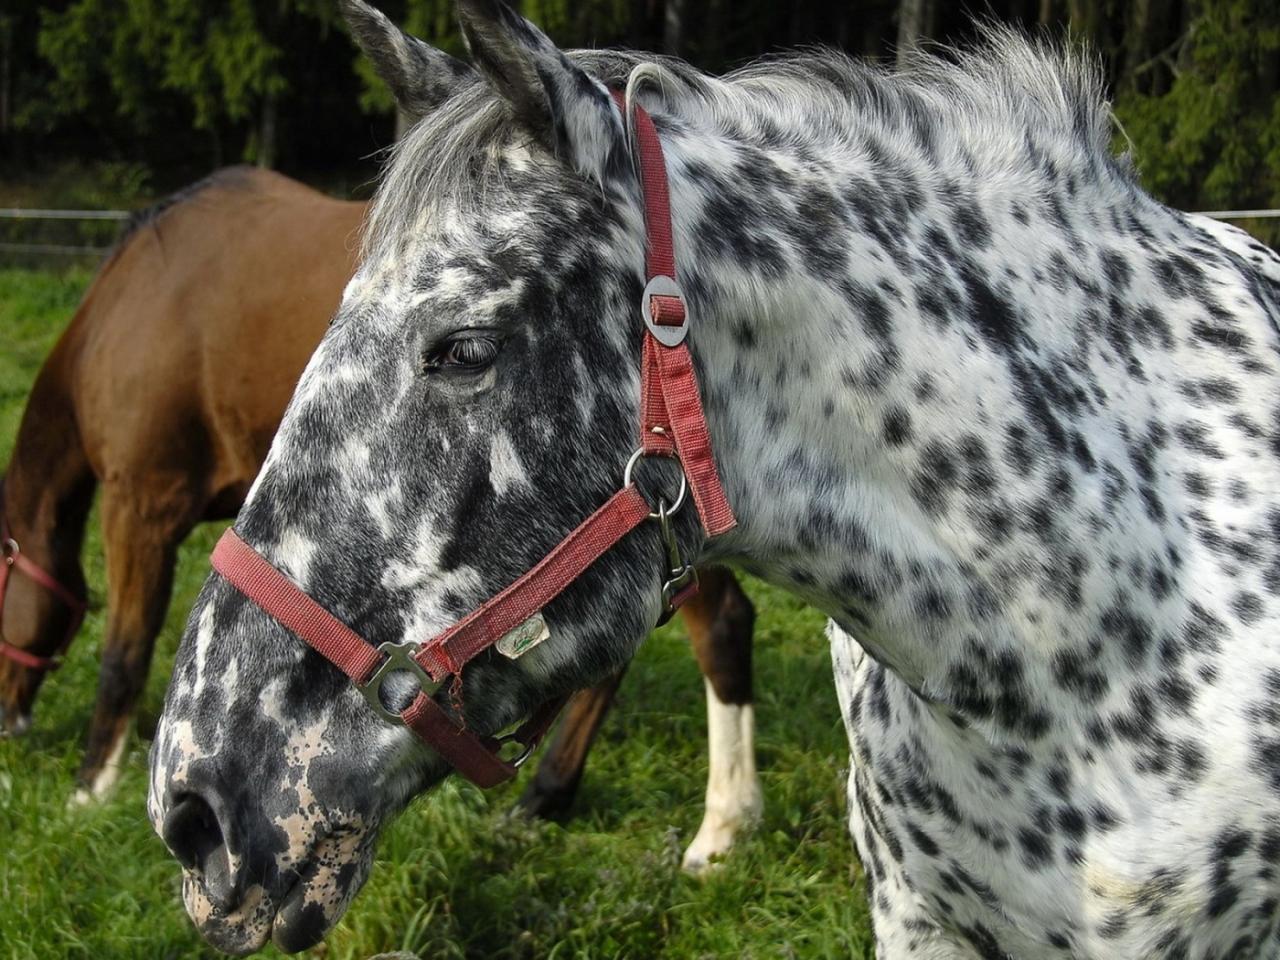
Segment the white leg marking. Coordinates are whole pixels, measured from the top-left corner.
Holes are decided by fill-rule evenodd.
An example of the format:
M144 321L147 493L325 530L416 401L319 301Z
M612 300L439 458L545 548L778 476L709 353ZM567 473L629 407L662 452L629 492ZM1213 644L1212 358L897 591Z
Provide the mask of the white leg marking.
M68 804L68 808L83 808L102 801L108 797L119 780L123 765L123 759L130 732L130 725L126 724L101 769L88 788L78 788L73 794Z
M763 800L754 758L754 714L752 705L731 705L721 702L716 695L710 681L705 679L708 715L709 773L703 822L695 838L686 851L683 860L683 868L690 873L701 873L714 866L713 859L723 856L731 848L737 833L758 823L763 809Z

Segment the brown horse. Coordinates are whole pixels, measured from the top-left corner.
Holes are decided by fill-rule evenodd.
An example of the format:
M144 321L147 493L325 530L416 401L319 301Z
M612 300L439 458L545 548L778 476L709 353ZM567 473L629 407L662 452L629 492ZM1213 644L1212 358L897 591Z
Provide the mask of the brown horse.
M333 200L278 174L236 167L216 174L138 217L100 271L35 381L0 494L0 525L19 547L29 575L16 566L0 586L0 700L0 728L18 733L28 725L31 706L46 672L32 660L57 654L69 641L76 610L30 570L41 570L77 598L85 595L79 555L94 486L102 488L101 510L108 579L107 616L97 702L79 778L82 799L105 794L117 778L123 744L168 605L177 547L197 522L234 516L262 463L282 412L354 269L365 204ZM759 811L759 795L751 752L751 605L729 573L708 570L702 593L683 613L708 685L712 756L706 821L686 860L694 868L728 847L738 826ZM578 697L522 803L540 815L563 814L572 799L592 740L621 677Z

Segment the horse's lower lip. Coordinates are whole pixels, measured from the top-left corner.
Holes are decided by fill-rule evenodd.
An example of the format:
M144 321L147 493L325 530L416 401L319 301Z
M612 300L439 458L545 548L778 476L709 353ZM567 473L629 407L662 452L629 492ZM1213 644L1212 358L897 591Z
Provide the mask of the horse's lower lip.
M257 952L267 943L271 935L271 925L259 916L256 923L250 917L264 905L270 911L271 905L261 887L252 887L246 899L232 914L233 920L214 908L203 893L199 881L184 869L183 884L183 900L191 920L208 943L224 953L241 956Z
M221 952L234 956L248 956L261 950L272 937L272 929L264 928L252 934L247 934L243 927L228 925L223 922L215 922L210 924L202 925L197 924L197 928L206 942Z
M308 949L321 941L341 917L315 913L300 903L307 895L307 882L299 879L281 899L272 922L271 941L280 951L292 954Z
M281 893L277 900L271 928L271 940L277 948L287 953L296 953L319 943L345 912L345 906L335 913L327 913L316 905L307 905L306 900L321 871L321 865L313 850L313 856L299 872L290 887Z
M312 935L304 934L300 937L289 921L290 907L304 896L305 888L305 879L299 878L280 898L273 918L271 930L271 941L279 949L287 953L295 953L310 947L323 938L327 928L321 928Z

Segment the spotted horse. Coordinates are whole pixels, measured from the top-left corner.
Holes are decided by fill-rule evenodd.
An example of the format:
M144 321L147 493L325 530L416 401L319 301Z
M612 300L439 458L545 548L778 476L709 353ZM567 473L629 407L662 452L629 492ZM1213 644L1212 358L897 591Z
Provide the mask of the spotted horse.
M489 737L624 664L661 613L668 559L737 562L829 613L833 665L852 750L849 822L867 877L880 958L1276 957L1280 881L1280 507L1279 261L1246 237L1160 206L1109 151L1110 118L1093 64L990 28L978 48L893 71L823 52L767 61L718 79L649 54L562 51L497 0L460 0L469 67L401 33L358 0L344 3L355 32L399 99L423 116L393 156L371 210L365 257L299 387L227 547L237 559L209 578L192 612L152 757L149 816L183 864L186 906L205 936L226 950L307 946L338 919L367 875L379 827L458 764L506 763ZM540 607L536 646L514 659L478 641L450 679L441 659L526 586L581 542L570 530L620 501L636 525ZM678 472L660 457L643 458L630 485L620 479L654 399L640 400L644 369L690 358L673 423L705 423L711 459L680 456L692 485L723 495L669 516ZM389 643L365 670L402 669L367 701L343 670L376 689L347 653ZM676 346L655 343L659 324L688 336ZM322 611L302 624L296 586ZM655 211L669 188L670 237ZM672 262L655 289L653 258ZM322 633L346 639L318 656Z

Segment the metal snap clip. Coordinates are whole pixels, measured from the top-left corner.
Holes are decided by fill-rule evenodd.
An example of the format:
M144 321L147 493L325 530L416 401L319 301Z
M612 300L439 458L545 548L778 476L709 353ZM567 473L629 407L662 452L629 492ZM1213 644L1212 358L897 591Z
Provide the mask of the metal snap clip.
M662 625L673 616L677 608L676 598L692 586L696 588L698 581L696 568L682 558L670 519L671 514L666 510L665 500L660 500L658 514L660 535L667 552L668 573L661 590L662 611L657 625Z

